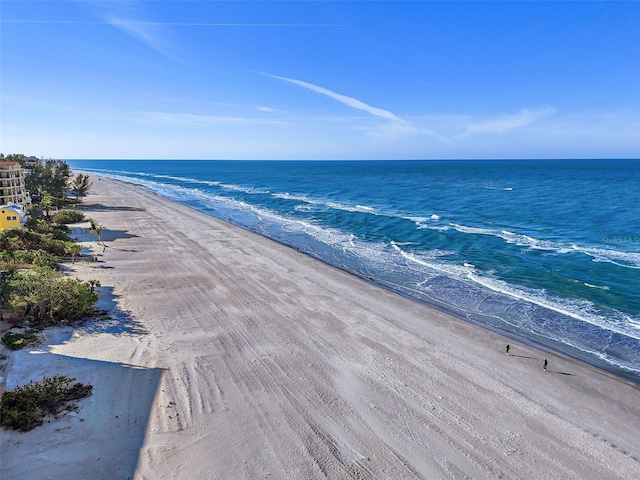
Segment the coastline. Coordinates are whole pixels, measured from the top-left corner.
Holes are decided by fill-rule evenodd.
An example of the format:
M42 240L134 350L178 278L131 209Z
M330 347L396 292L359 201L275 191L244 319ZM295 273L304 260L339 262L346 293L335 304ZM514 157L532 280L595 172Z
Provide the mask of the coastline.
M99 278L102 306L109 310L112 319L63 332L61 338L51 338L50 346L16 354L6 379L9 388L52 369L94 384L94 396L80 403L81 412L27 433L2 432L2 478L42 478L44 472L52 478L72 472L91 473L92 478L334 478L497 478L632 478L640 472L638 385L566 356L509 339L365 281L273 241L128 184L93 176L94 184L85 213L104 226L105 252L87 235L80 238L100 261L66 266L81 279ZM505 342L512 344L511 356L504 355ZM550 361L547 373L541 369L544 357Z

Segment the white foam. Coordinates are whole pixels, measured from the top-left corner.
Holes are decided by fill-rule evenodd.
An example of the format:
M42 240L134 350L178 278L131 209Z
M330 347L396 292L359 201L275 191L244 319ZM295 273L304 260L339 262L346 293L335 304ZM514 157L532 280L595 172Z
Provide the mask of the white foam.
M431 250L427 252L420 252L420 254L415 254L407 252L399 247L399 243L392 241L391 245L402 257L415 263L429 268L447 275L455 274L459 278L463 278L469 271L469 267L455 265L442 263L435 261L438 257L448 256L454 253L450 251L440 250Z
M271 195L275 198L290 200L295 201L300 201L308 203L318 203L311 200L306 196L289 194L291 193L288 192L284 192L286 193L271 193Z
M451 227L462 233L481 235L487 235L501 238L509 243L537 250L552 251L559 254L581 253L592 257L595 262L609 262L627 268L640 269L640 253L632 252L624 252L620 251L587 246L583 246L533 238L527 235L517 233L506 230L500 230L478 227L474 227L451 223Z
M590 288L606 290L610 290L610 287L606 286L600 286L594 285L584 282L584 285Z
M640 334L623 327L629 324L623 318L624 314L618 313L619 321L610 320L600 315L592 302L581 299L563 299L549 296L544 290L527 290L513 286L501 280L482 276L470 271L468 278L478 284L493 291L549 309L578 320L640 340Z
M311 198L307 195L294 195L287 192L283 193L272 193L271 195L276 198L298 201L306 203L311 205L324 207L327 208L351 212L378 214L377 208L371 206L356 204L357 205L352 205L345 203L328 200L319 200Z
M590 247L585 247L572 245L572 251L579 252L591 256L595 262L605 262L612 263L619 266L627 268L640 269L640 253L632 252L625 252L614 250Z
M328 207L333 209L346 211L351 212L369 213L376 214L376 210L374 207L358 205L352 205L336 202L328 201L323 204Z
M497 293L534 304L590 324L635 338L640 340L640 334L626 327L632 319L619 312L612 312L612 318L608 319L599 314L593 303L586 300L574 299L565 299L550 297L544 290L532 290L516 287L501 280L479 274L473 264L466 262L462 265L441 264L434 255L429 258L407 252L401 249L397 243L392 242L392 246L406 259L434 270L440 271L447 276L452 276L461 281L467 280Z
M373 212L377 210L373 207L366 206L360 205L356 205L355 208L360 211L361 211Z

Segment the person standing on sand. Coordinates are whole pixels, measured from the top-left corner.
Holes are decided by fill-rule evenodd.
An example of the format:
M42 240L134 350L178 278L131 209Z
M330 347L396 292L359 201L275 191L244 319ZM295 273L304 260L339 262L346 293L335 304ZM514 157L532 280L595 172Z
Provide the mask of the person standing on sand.
M543 370L546 371L547 371L547 367L548 363L546 358L545 357L543 364Z
M505 350L507 355L509 355L510 349L510 344L508 343L507 342Z

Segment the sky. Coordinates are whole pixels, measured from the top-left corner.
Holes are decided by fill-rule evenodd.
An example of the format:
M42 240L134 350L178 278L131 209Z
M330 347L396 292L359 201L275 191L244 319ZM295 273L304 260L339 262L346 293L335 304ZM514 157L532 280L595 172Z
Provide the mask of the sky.
M400 159L640 158L640 1L287 1L127 0L113 1L1 0L0 5L0 152L64 159Z

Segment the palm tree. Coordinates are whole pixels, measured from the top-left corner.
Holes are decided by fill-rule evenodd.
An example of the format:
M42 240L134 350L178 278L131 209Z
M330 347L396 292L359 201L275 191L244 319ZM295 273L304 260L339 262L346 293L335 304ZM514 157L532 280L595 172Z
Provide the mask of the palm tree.
M40 202L40 205L42 209L43 209L45 213L45 217L47 221L50 221L50 210L53 205L53 197L49 193L45 193L42 198Z
M93 234L97 235L98 240L97 241L98 244L102 244L104 247L104 243L102 239L102 232L104 227L101 225L97 225L91 220L92 229L90 230L90 234L95 235Z
M95 279L92 279L87 281L88 285L89 283L91 293L94 293L94 289L97 287L100 287L101 285L100 281Z
M80 254L82 246L76 243L67 243L64 248L65 253L71 256L72 264L76 263L75 262L75 257Z
M88 193L92 184L88 175L82 174L77 174L74 179L70 186L71 192L74 194L77 204L80 204L83 197L87 196Z

